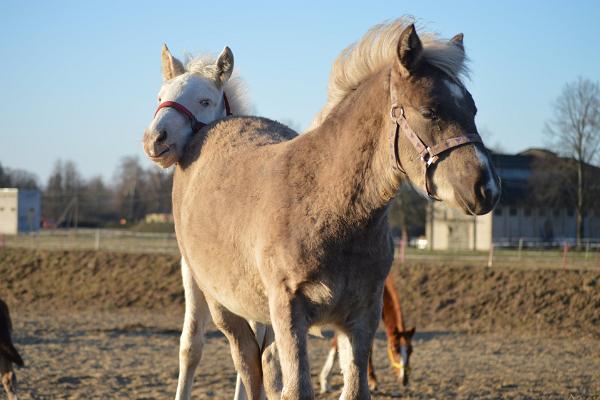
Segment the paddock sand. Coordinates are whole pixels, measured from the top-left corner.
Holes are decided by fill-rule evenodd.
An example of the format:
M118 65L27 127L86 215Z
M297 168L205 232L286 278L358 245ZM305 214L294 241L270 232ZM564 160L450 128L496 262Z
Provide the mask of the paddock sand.
M385 336L380 331L375 342L374 357L381 388L373 398L442 399L457 398L600 399L600 271L490 270L473 266L414 265L396 265L393 273L401 293L409 324L417 326L410 385L404 388L396 382L387 361ZM43 252L16 250L0 250L0 294L12 308L15 342L28 365L17 371L21 399L155 399L172 398L176 387L178 342L183 310L177 259L171 256L83 252ZM212 328L208 333L203 360L196 376L194 398L232 399L235 377L226 339ZM319 370L329 349L327 339L310 338L310 351L313 379L316 391ZM338 399L342 376L336 371L333 377L334 393L316 397L323 399Z

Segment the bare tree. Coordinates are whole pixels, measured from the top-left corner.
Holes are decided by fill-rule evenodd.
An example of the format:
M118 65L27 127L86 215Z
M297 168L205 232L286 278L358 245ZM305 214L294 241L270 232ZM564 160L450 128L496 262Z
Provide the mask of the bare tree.
M121 216L126 218L128 222L132 222L140 220L147 213L147 205L143 197L145 191L147 186L147 174L140 164L138 158L130 156L121 158L119 166L116 171L114 180L115 184L117 207Z
M68 223L77 227L79 216L79 203L80 192L84 182L74 162L69 160L63 161L59 159L55 162L53 170L48 180L44 193L44 197L42 205L42 213L44 217L58 223Z
M10 171L11 180L14 187L21 189L39 189L38 179L36 175L28 171L20 169L15 169Z
M600 147L600 85L588 79L579 78L576 82L567 83L555 103L553 118L546 122L546 132L552 142L554 148L559 154L575 159L577 166L576 232L577 244L580 247L584 229L584 221L589 201L586 191L586 165L593 164L598 158L598 151Z
M3 168L1 164L0 165L0 188L10 187L11 185L11 180L10 176L7 171Z

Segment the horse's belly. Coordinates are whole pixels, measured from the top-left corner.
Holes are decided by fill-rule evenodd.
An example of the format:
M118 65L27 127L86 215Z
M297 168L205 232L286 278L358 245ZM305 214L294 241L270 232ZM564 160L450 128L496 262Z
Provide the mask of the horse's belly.
M264 286L257 275L253 276L247 273L248 268L240 267L236 268L226 264L209 264L205 262L192 260L191 268L198 282L198 285L208 299L217 302L231 312L248 320L264 323L270 323L268 301Z

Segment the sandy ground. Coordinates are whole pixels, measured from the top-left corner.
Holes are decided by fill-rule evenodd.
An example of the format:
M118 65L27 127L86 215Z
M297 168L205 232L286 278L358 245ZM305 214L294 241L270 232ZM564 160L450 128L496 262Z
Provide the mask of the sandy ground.
M15 310L15 341L28 365L18 372L21 399L159 399L172 398L176 387L178 342L180 316L178 312L158 312L127 310L108 312L75 312L68 316L63 312L34 313ZM408 387L402 387L395 381L386 358L385 337L380 331L376 340L374 353L380 388L373 398L440 399L456 398L475 399L488 398L543 399L595 399L600 398L600 340L592 338L566 338L519 335L515 337L504 334L471 334L431 331L418 333L414 345L411 382ZM225 337L213 330L208 333L203 359L196 376L194 398L229 399L233 396L235 377ZM318 373L328 350L328 340L313 338L309 341L314 388L318 391ZM323 399L339 398L341 376L336 369L332 382L337 392L317 397Z
M392 274L399 290L408 326L417 326L410 386L402 387L395 381L387 360L385 336L380 332L375 342L374 358L381 389L373 398L459 399L502 398L533 399L600 399L600 270L550 270L515 267L487 268L476 265L458 266L427 262L408 262L394 266ZM16 249L0 249L0 295L11 308L15 327L14 339L27 365L17 372L20 381L21 399L168 399L174 396L178 367L178 342L183 310L183 297L178 257L166 254L131 254L99 251L43 251ZM221 334L213 330L208 333L204 357L196 378L194 398L232 399L235 377L227 343ZM327 340L314 338L309 340L315 390L318 373L329 349ZM324 399L338 399L342 376L336 372L332 382L338 392L318 397Z

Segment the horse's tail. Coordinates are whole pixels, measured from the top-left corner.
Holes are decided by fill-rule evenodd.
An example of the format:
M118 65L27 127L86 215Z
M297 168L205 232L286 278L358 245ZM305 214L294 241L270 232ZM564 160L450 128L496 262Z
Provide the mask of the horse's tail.
M5 302L0 299L0 355L13 363L23 367L24 363L21 357L12 342L11 336L12 324L8 307Z
M19 365L17 366L23 367L24 363L20 355L17 350L11 342L2 341L0 344L0 355L4 357L13 363Z

